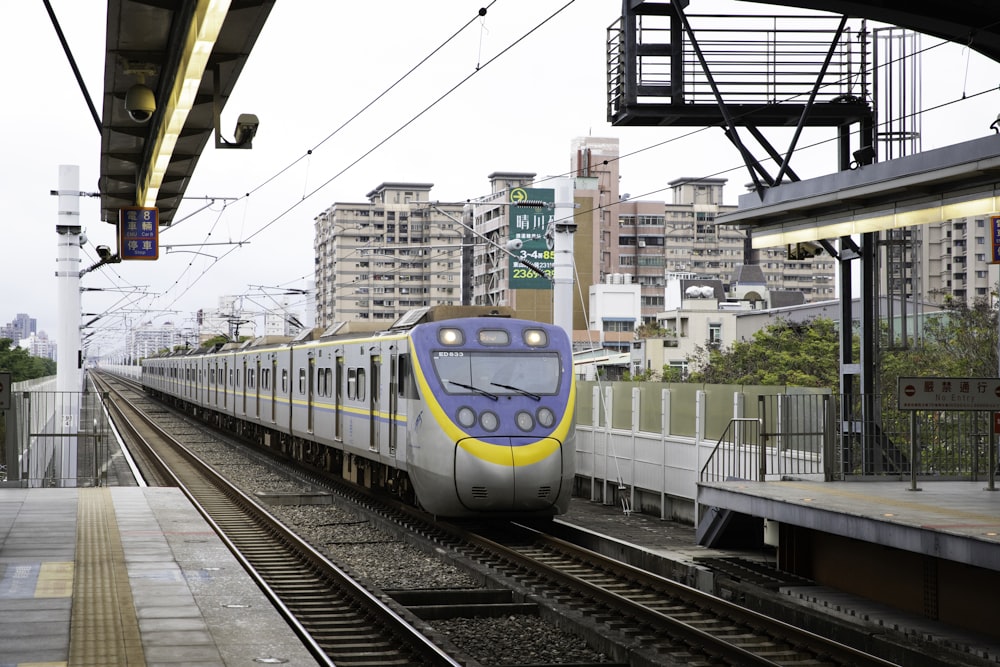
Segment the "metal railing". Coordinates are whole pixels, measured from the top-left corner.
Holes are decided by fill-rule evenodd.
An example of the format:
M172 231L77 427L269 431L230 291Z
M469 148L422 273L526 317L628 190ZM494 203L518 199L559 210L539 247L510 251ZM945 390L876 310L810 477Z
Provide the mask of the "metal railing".
M820 74L825 69L815 102L837 102L862 96L867 86L866 63L870 57L870 42L863 26L849 26L842 34L838 32L839 17L822 15L687 15L687 19L697 38L698 53L689 36L678 29L676 16L646 15L635 17L635 34L628 34L625 20L619 19L607 29L606 49L608 114L611 119L625 106L646 103L693 105L715 105L718 96L729 104L778 104L788 102L805 103L813 92Z
M736 479L763 481L766 475L767 463L762 439L763 421L758 418L734 418L729 423L725 431L716 444L702 468L699 475L699 482L729 481Z
M111 457L112 432L101 403L101 395L95 392L15 391L12 395L11 409L7 412L5 452L6 474L5 484L31 488L49 487L101 486L107 483L107 472Z

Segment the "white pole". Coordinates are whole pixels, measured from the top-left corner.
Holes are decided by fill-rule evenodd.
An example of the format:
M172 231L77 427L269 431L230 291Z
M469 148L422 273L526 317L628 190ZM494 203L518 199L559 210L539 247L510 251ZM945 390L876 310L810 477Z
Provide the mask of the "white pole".
M79 363L81 344L80 326L81 308L80 285L80 262L81 228L79 220L79 167L74 165L59 165L58 213L56 231L58 236L57 277L58 332L57 373L57 391L81 391L82 379Z
M77 474L77 433L79 429L79 394L82 390L82 371L80 367L81 338L80 325L81 312L80 267L81 226L79 220L79 167L74 165L59 165L58 207L56 228L58 249L56 274L57 280L58 331L57 372L56 385L61 399L52 418L59 421L53 425L62 435L57 441L55 480L61 486L75 486Z
M573 336L573 289L574 285L573 242L577 226L574 219L575 207L574 198L574 178L558 178L556 182L554 196L555 201L554 214L554 237L553 248L554 252L553 295L553 324L562 327L572 342Z

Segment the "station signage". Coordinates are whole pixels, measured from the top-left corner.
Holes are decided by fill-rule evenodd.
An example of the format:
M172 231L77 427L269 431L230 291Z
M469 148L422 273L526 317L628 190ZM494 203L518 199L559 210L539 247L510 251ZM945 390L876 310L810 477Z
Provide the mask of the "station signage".
M903 410L1000 411L1000 378L907 377L900 377L898 381L898 409Z
M158 230L159 226L158 211L157 207L127 207L120 209L118 231L119 239L119 255L122 260L158 260Z

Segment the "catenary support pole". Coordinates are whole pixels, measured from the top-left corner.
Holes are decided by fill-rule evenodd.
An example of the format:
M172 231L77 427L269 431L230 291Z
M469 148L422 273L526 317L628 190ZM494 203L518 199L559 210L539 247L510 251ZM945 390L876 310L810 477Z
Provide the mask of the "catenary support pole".
M574 217L575 212L574 193L574 178L564 178L556 179L554 197L555 201L554 214L554 241L553 245L554 255L553 278L553 324L564 329L572 342L573 336L573 300L574 272L573 253L574 235L577 227Z
M77 433L79 429L79 393L82 389L81 338L80 326L81 308L80 275L80 251L82 230L79 219L79 167L75 165L59 165L58 207L56 228L58 249L56 275L57 281L58 341L56 387L62 399L55 415L49 417L56 421L63 437L59 438L55 462L57 466L55 478L62 485L75 486L77 459Z

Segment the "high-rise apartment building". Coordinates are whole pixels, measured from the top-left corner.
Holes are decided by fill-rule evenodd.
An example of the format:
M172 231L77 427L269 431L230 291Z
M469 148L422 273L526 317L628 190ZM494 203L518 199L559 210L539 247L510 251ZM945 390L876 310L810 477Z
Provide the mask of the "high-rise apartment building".
M18 313L12 322L0 328L0 338L8 338L12 340L15 346L23 339L29 338L32 334L37 333L37 320L24 313Z
M409 310L425 306L462 304L463 253L468 252L471 264L471 243L462 224L463 203L433 203L429 196L433 184L384 182L367 194L367 202L337 202L314 219L315 233L316 325L325 328L336 322L383 322L386 326Z

